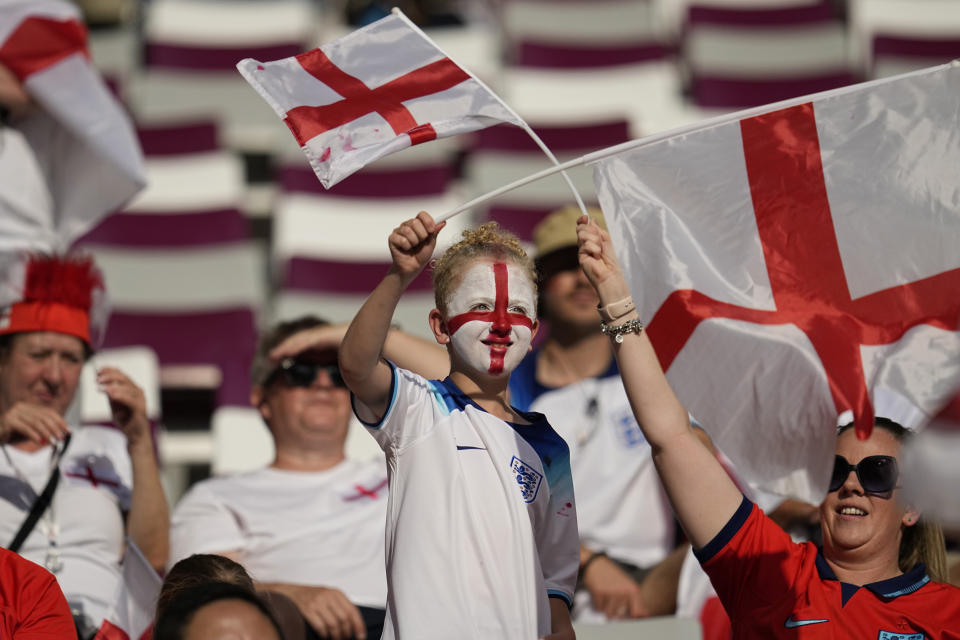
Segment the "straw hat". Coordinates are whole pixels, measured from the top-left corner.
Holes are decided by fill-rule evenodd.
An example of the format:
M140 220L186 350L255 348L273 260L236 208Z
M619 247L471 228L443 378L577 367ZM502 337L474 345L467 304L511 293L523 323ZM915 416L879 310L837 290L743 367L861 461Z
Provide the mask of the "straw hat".
M540 222L534 229L533 238L537 260L540 260L556 250L577 246L576 221L583 214L577 206L568 205L551 213ZM607 229L601 209L595 207L588 207L587 212L602 228Z

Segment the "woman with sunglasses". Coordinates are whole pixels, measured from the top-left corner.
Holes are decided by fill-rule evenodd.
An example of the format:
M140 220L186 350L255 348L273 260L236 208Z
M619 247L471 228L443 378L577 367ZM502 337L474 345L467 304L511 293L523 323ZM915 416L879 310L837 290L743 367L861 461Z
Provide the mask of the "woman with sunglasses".
M734 638L776 637L910 639L960 639L960 589L933 581L942 578L940 560L928 566L916 561L942 554L942 536L918 534L919 513L899 501L901 488L896 460L905 429L882 419L867 440L859 440L852 429L843 429L838 437L836 463L830 490L820 507L823 547L794 543L786 533L740 493L721 465L693 433L686 412L672 392L630 300L630 294L607 233L585 217L578 222L579 263L599 294L600 305L625 311L602 330L611 337L622 379L638 423L652 448L657 470L675 512L731 619Z

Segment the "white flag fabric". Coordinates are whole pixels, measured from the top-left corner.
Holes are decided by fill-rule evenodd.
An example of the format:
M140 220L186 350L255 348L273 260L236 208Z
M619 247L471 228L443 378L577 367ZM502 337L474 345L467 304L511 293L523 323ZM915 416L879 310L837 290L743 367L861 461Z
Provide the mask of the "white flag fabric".
M139 549L131 540L127 539L127 546L123 559L123 575L116 592L114 603L93 640L149 640L152 636L152 625L162 581Z
M426 141L473 131L504 122L522 125L522 121L488 88L445 55L437 46L399 11L381 19L334 42L293 57L266 63L247 58L237 64L238 70L282 118L294 136L326 189L378 158Z
M904 447L900 455L905 478L903 482L909 504L914 505L926 516L932 518L943 526L948 536L960 536L960 499L956 493L960 483L960 465L956 464L960 456L960 389L948 404L917 437L911 439Z
M0 0L0 63L12 71L39 108L33 108L30 114L0 129L0 250L36 249L61 252L103 216L119 208L145 185L145 173L139 145L129 120L89 60L86 29L75 6L63 0Z
M850 87L735 115L697 129L651 141L598 161L595 168L597 191L640 313L674 390L751 485L818 503L825 493L832 464L838 415L849 409L857 416L858 433L869 433L874 411L909 426L920 424L947 399L960 372L960 249L960 203L959 66L946 65L897 78Z

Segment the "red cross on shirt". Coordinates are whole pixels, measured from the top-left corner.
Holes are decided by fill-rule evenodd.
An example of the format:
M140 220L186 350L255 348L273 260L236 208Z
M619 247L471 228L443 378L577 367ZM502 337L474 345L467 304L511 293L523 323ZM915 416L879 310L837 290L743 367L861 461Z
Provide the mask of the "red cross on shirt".
M665 371L701 321L710 318L727 318L767 325L794 324L807 335L823 365L838 414L849 407L856 415L858 436L868 437L874 420L860 354L860 345L881 345L898 341L909 328L923 324L954 331L960 314L960 268L854 299L850 297L827 196L812 103L807 103L741 121L741 133L755 215L776 310L758 310L720 302L694 290L674 290L654 316L647 331ZM877 264L882 264L886 256L876 255Z
M95 475L93 468L89 465L86 465L83 469L85 473L65 472L64 475L68 477L87 479L92 485L95 488L102 484L106 486L115 487L120 486L118 482L112 479Z
M384 479L369 489L357 483L354 487L357 493L344 498L344 501L355 501L366 497L375 500L379 497L379 492L388 485L388 479Z
M342 96L343 100L321 106L299 106L287 112L285 121L300 146L304 146L313 137L350 122L370 113L377 113L386 120L397 135L408 133L412 145L435 139L436 133L430 123L419 125L403 102L449 89L469 79L469 75L448 58L443 58L407 73L378 87L370 88L359 79L348 74L338 67L319 48L296 56L297 60L307 72Z

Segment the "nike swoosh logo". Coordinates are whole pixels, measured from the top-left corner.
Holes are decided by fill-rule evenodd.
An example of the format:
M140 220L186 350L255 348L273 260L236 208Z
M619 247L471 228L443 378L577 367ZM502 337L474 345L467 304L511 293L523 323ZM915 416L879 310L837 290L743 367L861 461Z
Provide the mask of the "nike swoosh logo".
M787 628L793 628L822 623L830 621L826 619L794 620L792 615L785 621L784 626Z
M458 451L465 450L485 450L487 449L483 447L473 446L462 446L458 445L457 448Z

